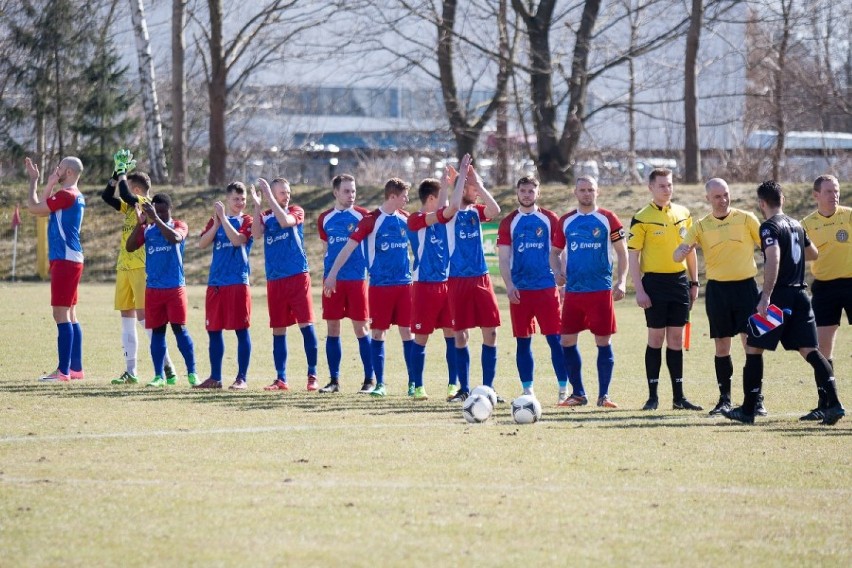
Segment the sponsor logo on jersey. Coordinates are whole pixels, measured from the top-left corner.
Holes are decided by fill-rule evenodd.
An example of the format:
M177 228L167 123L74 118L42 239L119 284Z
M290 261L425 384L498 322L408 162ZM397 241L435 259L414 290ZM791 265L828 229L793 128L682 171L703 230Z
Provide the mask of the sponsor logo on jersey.
M464 239L477 238L479 237L479 231L472 231L470 232L460 231L458 235L459 240L460 239Z
M443 244L443 240L439 238L434 235L430 235L430 243L434 245L439 245Z
M283 233L275 236L269 235L266 238L266 245L273 245L273 243L284 240L289 238L289 233Z
M841 229L837 231L836 236L836 240L839 242L847 242L849 238L849 233L845 230Z
M579 246L579 245L576 241L572 241L570 245L570 250L573 251L574 251L578 250Z
M172 250L172 246L164 246L156 247L152 245L150 246L149 246L147 250L148 254L152 254L162 252L167 252L171 250Z
M387 251L391 249L398 249L407 248L407 243L395 243L383 242L380 246L381 251Z
M516 250L520 253L527 249L544 249L544 243L540 242L535 242L527 243L521 242L518 246Z
M768 229L764 229L761 233L761 236L765 237L770 235L771 233L772 232Z
M339 236L329 236L328 243L330 245L347 242L349 239L349 237Z

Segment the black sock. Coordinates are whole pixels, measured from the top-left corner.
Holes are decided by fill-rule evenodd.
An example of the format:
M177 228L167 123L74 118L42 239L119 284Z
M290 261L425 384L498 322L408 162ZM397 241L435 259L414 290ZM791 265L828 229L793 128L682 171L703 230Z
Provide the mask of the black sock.
M815 380L819 389L821 387L824 393L826 407L835 405L839 403L831 365L819 351L815 350L807 355L806 360L814 369Z
M662 348L653 348L646 345L645 359L646 375L649 391L649 398L656 399L658 396L657 391L659 376L662 363Z
M714 358L716 377L721 396L727 398L730 402L733 370L733 363L730 355L726 356L717 356Z
M666 363L671 379L673 396L673 400L677 401L684 398L683 389L683 354L682 350L675 350L670 348L666 348Z
M743 384L744 392L743 411L749 414L754 414L755 408L762 388L763 368L763 360L761 354L747 354L745 365L743 371Z

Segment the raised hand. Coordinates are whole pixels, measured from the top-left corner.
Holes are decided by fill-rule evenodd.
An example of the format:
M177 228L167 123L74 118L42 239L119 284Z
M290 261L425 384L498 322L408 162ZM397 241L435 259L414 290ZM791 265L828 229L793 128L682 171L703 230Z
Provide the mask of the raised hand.
M262 195L259 194L254 184L251 184L249 190L250 188L250 194L253 201L256 207L260 207L262 203Z
M149 221L154 222L158 218L155 207L154 207L153 203L149 202L143 202L141 205L143 211L147 217Z
M25 157L25 167L28 177L31 182L38 181L40 176L40 172L38 166L29 157Z
M214 204L214 217L220 221L224 221L225 217L225 208L223 202L217 200Z
M53 171L48 178L47 185L49 187L53 187L58 183L60 178L59 173L59 165Z

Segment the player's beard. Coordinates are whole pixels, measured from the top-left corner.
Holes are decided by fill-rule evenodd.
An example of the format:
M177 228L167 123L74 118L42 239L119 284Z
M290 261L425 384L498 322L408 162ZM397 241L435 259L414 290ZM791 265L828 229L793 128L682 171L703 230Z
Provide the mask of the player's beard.
M523 207L527 208L534 207L536 203L536 199L523 200L519 198L518 203Z

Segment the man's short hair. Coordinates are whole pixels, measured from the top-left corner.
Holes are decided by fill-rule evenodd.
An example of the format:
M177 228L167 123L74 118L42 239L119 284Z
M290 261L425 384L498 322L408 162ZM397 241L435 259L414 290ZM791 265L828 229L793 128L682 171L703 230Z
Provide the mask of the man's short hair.
M648 183L654 183L654 180L660 177L671 177L672 173L671 169L665 168L655 168L651 171L651 175L648 176Z
M277 177L273 179L272 179L270 183L270 187L276 184L280 184L289 188L290 187L290 183L289 182L286 178L281 177Z
M78 157L72 156L67 156L61 160L61 163L65 163L67 167L75 171L78 175L82 174L84 168L82 162Z
M393 195L399 195L410 189L410 184L399 178L391 178L385 183L384 194L385 199L387 199Z
M146 173L137 171L127 175L127 182L132 186L143 188L146 194L151 189L151 181L149 175Z
M830 182L835 186L833 187L839 188L839 183L838 179L834 176L829 174L824 174L819 176L814 180L813 189L814 192L821 192L821 186L823 182Z
M757 189L757 195L759 199L764 201L771 207L780 207L783 194L782 186L776 180L767 180L760 184Z
M153 196L152 200L151 200L153 204L164 204L170 210L172 206L172 201L169 195L165 193L158 193Z
M355 182L355 178L349 174L339 174L333 178L332 183L333 189L335 190L339 189L343 181L348 181Z
M576 178L575 183L575 187L581 181L585 181L589 183L596 189L598 188L597 178L589 175L581 175Z
M435 178L425 178L420 183L418 187L418 195L421 203L425 204L427 200L430 196L436 196L439 194L441 186L441 181Z
M232 193L236 193L240 195L246 195L246 187L244 183L237 181L230 183L226 188L226 193L228 194Z
M517 180L516 185L516 189L523 185L530 184L535 186L536 188L540 186L540 181L533 176L524 176Z

